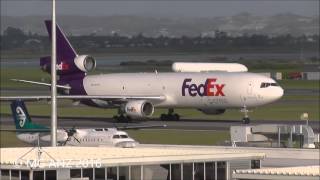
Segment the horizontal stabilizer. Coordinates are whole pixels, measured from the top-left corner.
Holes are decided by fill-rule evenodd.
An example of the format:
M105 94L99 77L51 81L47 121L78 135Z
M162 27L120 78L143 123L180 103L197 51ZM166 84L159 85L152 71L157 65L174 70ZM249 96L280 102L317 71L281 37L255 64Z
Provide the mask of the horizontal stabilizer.
M51 84L49 83L45 83L41 82L33 81L18 79L10 79L13 81L27 83L39 85L52 87L51 86ZM68 86L58 85L57 84L57 88L66 89L70 89L72 88Z

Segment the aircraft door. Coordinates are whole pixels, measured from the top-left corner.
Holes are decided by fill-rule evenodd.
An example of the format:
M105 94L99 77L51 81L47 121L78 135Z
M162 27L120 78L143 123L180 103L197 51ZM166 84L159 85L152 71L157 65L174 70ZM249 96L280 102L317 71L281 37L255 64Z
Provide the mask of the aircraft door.
M247 92L248 95L252 95L253 87L253 83L251 81L248 83Z
M242 101L244 105L247 105L252 104L250 105L256 104L257 100L256 93L255 95L254 88L254 84L251 80L250 82L248 82L246 95L243 95L241 98Z

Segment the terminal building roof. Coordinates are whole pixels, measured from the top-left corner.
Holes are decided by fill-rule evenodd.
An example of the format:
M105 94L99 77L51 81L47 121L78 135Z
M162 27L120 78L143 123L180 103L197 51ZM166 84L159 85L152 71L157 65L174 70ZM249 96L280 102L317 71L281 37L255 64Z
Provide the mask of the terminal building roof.
M300 166L296 167L292 167L274 168L251 169L243 170L236 170L233 174L233 178L242 179L288 179L292 180L297 179L316 179L318 180L320 177L320 166Z
M0 164L2 168L7 167L11 169L18 163L20 168L29 169L27 165L28 161L40 161L38 168L48 168L53 161L69 160L69 166L76 166L79 161L88 159L99 160L104 167L109 166L119 166L153 164L181 163L186 162L190 162L223 161L253 159L259 160L265 158L265 153L247 153L233 149L223 149L225 150L210 148L198 148L196 146L193 148L183 148L179 147L175 148L148 147L128 148L104 147L43 147L39 152L37 147L32 150L30 147L18 148L0 148Z

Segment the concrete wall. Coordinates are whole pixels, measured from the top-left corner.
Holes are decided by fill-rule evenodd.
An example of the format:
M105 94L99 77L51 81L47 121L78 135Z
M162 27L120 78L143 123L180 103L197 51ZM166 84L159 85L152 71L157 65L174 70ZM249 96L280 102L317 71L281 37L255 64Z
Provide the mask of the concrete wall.
M280 72L262 72L258 73L258 74L268 77L272 78L276 80L282 80L282 73Z
M320 80L320 72L303 72L303 77L301 77L305 80Z
M301 72L302 76L302 79L305 80L320 80L320 72ZM280 80L284 79L283 74L280 72L262 72L258 73L258 74L268 77L272 78L276 80Z

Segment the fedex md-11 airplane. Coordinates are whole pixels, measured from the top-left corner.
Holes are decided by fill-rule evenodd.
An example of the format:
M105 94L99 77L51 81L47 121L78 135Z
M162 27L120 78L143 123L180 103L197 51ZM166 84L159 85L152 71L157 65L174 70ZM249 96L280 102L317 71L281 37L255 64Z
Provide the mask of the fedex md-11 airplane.
M87 72L94 70L96 66L96 62L94 58L88 55L78 55L58 25L57 26L57 74L59 78L57 87L60 94L57 98L64 99L73 99L89 106L93 106L103 108L119 108L119 113L118 120L125 120L129 118L143 118L152 116L154 112L154 107L169 108L169 113L160 115L162 120L178 120L180 115L172 113L174 108L195 108L207 114L220 114L224 113L226 109L242 109L245 115L243 119L244 124L250 122L247 112L249 108L260 106L271 103L281 98L284 92L282 88L271 78L253 73L232 70L228 71L228 65L219 66L219 69L213 72L200 72L138 73L123 73L92 75L87 75ZM50 74L51 68L51 56L40 58L41 68ZM50 99L50 96L21 96L19 97L2 97L2 99ZM25 80L15 80L17 81L36 84L40 85L51 86L50 84ZM50 37L51 35L51 21L45 22Z

